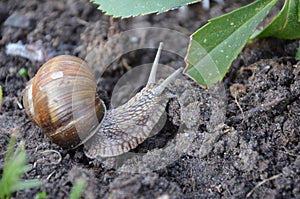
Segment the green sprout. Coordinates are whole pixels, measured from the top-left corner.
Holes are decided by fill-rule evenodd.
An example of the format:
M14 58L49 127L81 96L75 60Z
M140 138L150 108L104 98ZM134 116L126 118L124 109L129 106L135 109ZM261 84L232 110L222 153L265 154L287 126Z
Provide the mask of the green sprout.
M69 198L70 199L79 199L81 196L86 186L86 181L83 179L80 179L76 180L76 181L70 193Z
M26 154L24 149L24 145L20 144L14 152L14 148L16 141L16 137L12 136L9 142L7 151L1 180L0 181L0 197L1 199L10 198L12 193L21 190L39 186L42 184L40 181L35 179L31 180L22 181L21 176L29 170L29 168L26 164L27 155Z
M295 57L295 59L298 61L300 61L300 41L299 44ZM0 97L1 97L1 96L0 95Z
M27 76L28 78L28 72L25 68L21 68L18 73L22 76L26 78Z
M35 199L46 199L47 198L47 194L44 190L44 192L39 192L35 197Z

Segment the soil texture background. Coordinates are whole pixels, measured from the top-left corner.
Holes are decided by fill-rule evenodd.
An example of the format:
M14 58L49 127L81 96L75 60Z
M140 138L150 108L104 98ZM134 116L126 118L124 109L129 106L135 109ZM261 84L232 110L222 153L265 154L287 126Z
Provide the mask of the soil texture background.
M108 107L112 100L113 89L122 75L136 66L151 63L155 55L155 48L161 40L166 44L166 49L175 49L176 53L163 52L160 63L174 67L184 66L184 56L189 40L180 40L172 31L180 33L185 39L210 19L231 11L253 1L226 1L224 5L212 2L210 11L203 10L200 3L190 6L186 9L179 9L157 15L142 16L125 20L115 19L105 15L94 5L86 0L46 1L42 0L20 1L15 0L9 1L0 1L0 84L3 90L3 104L0 113L0 177L2 174L6 150L11 134L18 135L18 143L25 140L25 149L28 156L27 162L31 169L24 175L23 179L38 179L43 182L42 186L14 193L11 198L33 198L40 192L46 191L48 198L67 198L77 179L84 179L88 185L83 194L83 198L223 198L300 198L300 63L294 59L299 40L288 41L269 38L257 40L246 46L241 54L237 57L222 83L209 91L201 88L183 75L174 85L185 85L187 89L181 89L183 98L171 99L167 107L167 119L159 134L148 139L132 152L150 153L149 157L155 158L151 151L159 151L180 137L179 129L183 122L190 121L193 127L189 135L194 138L182 154L164 167L146 172L122 172L110 164L108 160L90 159L84 155L83 146L75 150L68 151L52 143L36 125L30 121L22 105L22 92L28 82L44 62L54 56L61 54L71 54L86 60L92 67L97 78L98 92ZM5 50L8 43L30 44L30 50L43 52L37 60L29 59L19 56L8 55ZM195 101L183 111L182 100L192 97ZM29 77L23 77L17 72L22 68L26 68ZM117 37L121 32L131 33L121 37ZM215 94L221 92L224 98L220 99Z

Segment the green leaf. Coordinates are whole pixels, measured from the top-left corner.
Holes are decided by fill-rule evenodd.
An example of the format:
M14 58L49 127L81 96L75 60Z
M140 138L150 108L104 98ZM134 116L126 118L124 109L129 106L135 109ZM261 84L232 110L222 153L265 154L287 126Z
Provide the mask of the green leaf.
M0 180L0 198L10 198L11 193L18 190L38 186L42 183L37 180L33 180L21 181L21 176L26 172L29 170L29 166L26 166L26 159L27 157L22 144L16 148L15 152L13 151L15 143L16 143L16 138L13 134L9 142L5 161L3 170L2 177Z
M298 1L298 22L300 22L300 3Z
M253 3L217 18L208 21L210 22L198 30L191 36L188 53L186 57L186 67L184 71L187 75L204 87L209 87L223 79L232 62L241 51L249 38L253 33L258 25L266 16L278 0L258 0Z
M25 68L21 68L19 71L19 74L24 77L28 77L28 72Z
M44 192L39 192L35 197L35 199L46 199L47 198L47 194L44 190Z
M295 57L295 59L298 61L300 61L300 41L299 44Z
M83 179L78 179L73 187L70 194L69 199L79 199L81 196L86 186L86 181Z
M7 166L7 163L8 165L13 154L14 146L16 142L16 136L12 135L10 140L9 141L7 150L6 154L5 163L4 170Z
M14 146L16 142L16 137L14 136L12 136L9 142L5 158L5 161L3 170L2 177L0 181L0 188L1 186L0 193L0 198L5 198L3 197L7 196L9 197L11 192L10 191L10 184L15 182L15 176L9 176L8 173L11 173L11 158L12 160Z
M135 16L148 14L153 13L161 13L177 7L201 1L202 0L147 0L89 0L92 2L100 6L97 8L101 10L104 12L108 15L112 15L114 17L119 17L126 18Z
M37 180L38 179L34 179L32 180L20 181L16 183L12 186L11 187L10 191L12 192L16 191L30 188L42 185L41 181Z
M263 37L274 37L282 39L296 39L300 38L300 26L299 15L300 5L299 0L286 0L284 5L281 11L280 12L273 20L261 33L256 36L260 38Z

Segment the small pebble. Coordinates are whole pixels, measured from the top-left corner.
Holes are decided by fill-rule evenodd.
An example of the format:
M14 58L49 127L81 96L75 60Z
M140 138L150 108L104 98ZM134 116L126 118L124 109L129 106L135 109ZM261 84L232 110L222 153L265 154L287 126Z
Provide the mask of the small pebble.
M7 26L15 27L25 29L32 29L34 28L36 23L34 19L27 17L19 13L16 12L11 15L5 20L4 25Z
M32 61L39 61L41 62L45 60L45 54L43 49L37 46L33 45L24 45L20 43L10 43L6 45L6 51L5 51L7 55L20 56L28 59Z

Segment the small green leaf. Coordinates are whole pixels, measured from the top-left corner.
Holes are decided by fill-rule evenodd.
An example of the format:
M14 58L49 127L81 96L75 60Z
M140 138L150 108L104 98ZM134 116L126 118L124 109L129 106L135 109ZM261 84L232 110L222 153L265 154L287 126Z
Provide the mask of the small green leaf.
M19 74L24 77L28 77L28 72L25 68L21 68L19 71Z
M97 8L101 10L104 12L108 15L112 15L114 17L120 17L125 18L148 14L153 13L161 13L177 7L201 1L202 0L169 0L171 1L165 0L89 0L92 2L100 6Z
M44 192L40 192L36 195L35 199L46 199L47 198L47 194L44 190Z
M73 187L70 194L69 199L79 199L81 196L86 186L86 181L83 179L78 179Z
M296 54L295 59L298 61L300 61L300 41L299 44Z
M241 51L249 38L253 33L258 25L266 16L278 0L258 0L253 3L217 18L210 20L208 24L196 31L191 37L188 53L186 57L186 67L184 71L189 76L204 87L209 87L223 78L228 70L232 62Z
M299 7L300 5L299 0L286 0L284 5L281 11L280 12L274 19L261 33L256 36L260 38L263 37L274 37L284 39L296 39L300 38L300 30L299 11Z

